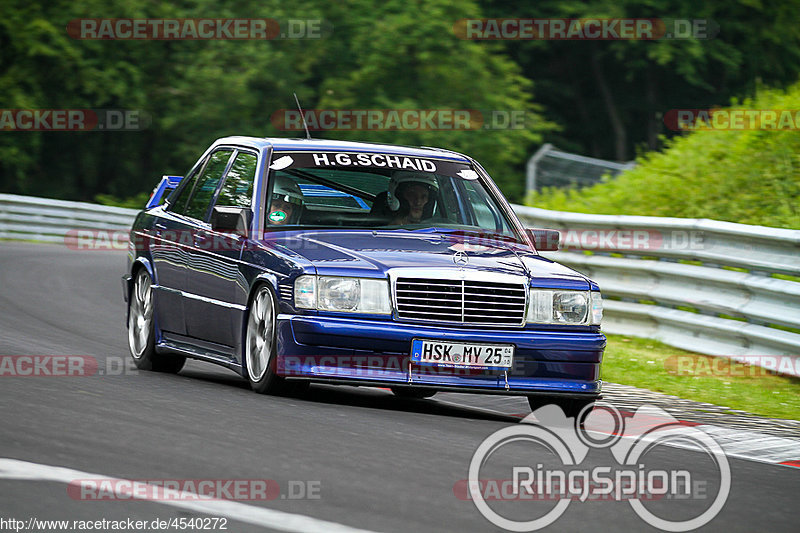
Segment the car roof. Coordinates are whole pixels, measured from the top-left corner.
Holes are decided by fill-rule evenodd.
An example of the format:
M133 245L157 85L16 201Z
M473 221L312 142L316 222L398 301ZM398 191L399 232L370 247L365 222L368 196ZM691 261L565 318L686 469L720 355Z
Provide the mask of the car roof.
M470 162L466 156L457 152L439 148L429 147L414 147L366 142L345 141L325 139L281 138L265 138L242 136L232 136L216 139L214 145L225 145L229 144L246 146L258 149L271 147L277 151L331 151L352 152L383 153L403 155L417 157L434 158L465 162Z

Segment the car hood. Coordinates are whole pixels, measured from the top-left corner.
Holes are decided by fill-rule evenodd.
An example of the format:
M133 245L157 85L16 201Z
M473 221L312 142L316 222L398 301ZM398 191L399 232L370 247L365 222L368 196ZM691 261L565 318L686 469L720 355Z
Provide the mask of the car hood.
M271 233L265 240L271 245L293 255L297 254L311 263L319 275L384 277L389 269L406 268L429 268L433 270L454 269L474 270L504 274L531 276L531 286L580 289L585 290L589 288L589 282L586 277L564 266L529 251L526 247L481 239L443 233L419 233L402 230L392 231L347 231L327 230L323 231L288 231ZM468 263L460 268L454 261L456 252L462 252L468 256Z

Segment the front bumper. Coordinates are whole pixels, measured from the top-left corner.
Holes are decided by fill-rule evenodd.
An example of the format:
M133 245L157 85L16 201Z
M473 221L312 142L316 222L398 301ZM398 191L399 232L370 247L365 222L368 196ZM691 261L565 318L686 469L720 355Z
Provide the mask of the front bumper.
M277 373L289 378L311 379L315 381L370 385L408 385L417 387L503 394L543 394L585 398L598 396L601 390L600 365L606 340L603 334L594 331L479 329L420 325L390 321L316 316L279 315ZM510 343L515 345L514 363L507 371L492 369L453 369L409 363L411 340L421 338L480 343Z

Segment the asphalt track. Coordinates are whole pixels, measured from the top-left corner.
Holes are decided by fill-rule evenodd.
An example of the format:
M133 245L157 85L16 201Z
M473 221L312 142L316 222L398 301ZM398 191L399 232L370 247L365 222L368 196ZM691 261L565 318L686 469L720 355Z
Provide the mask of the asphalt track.
M494 431L519 424L519 399L441 394L430 400L403 400L382 389L316 386L300 398L260 396L251 392L245 382L230 371L190 360L178 376L134 371L129 363L120 280L125 261L124 252L78 251L52 245L0 242L0 356L37 355L85 355L97 359L99 371L92 376L0 377L0 529L8 529L2 519L137 520L228 516L227 531L324 531L361 529L375 531L502 531L480 514L472 502L457 497L459 480L466 480L470 461L479 444ZM730 456L731 488L727 503L703 531L797 531L796 507L800 469L737 458ZM282 493L269 500L173 504L139 500L85 501L66 490L70 478L102 477L132 480L202 480L270 479L276 482ZM573 501L561 517L545 530L560 531L611 530L656 531L635 514L627 501ZM663 445L651 455L652 463L682 468L713 480L713 466L705 453ZM490 467L505 472L509 464L549 464L553 457L540 448L513 446ZM653 503L668 517L690 516L710 504L699 496L690 500ZM501 502L496 508L529 520L553 502ZM592 450L582 466L606 466L612 459L606 450ZM316 498L293 498L289 487L314 487ZM71 469L56 471L36 464Z

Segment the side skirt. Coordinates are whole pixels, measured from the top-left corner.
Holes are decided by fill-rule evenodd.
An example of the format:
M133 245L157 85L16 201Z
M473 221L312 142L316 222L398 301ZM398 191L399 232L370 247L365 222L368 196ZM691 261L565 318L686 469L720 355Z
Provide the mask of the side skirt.
M160 342L157 343L156 348L157 353L171 353L181 355L190 358L216 364L230 369L242 376L242 366L232 358L232 354L222 346L201 346L191 341L191 339L176 336L169 334L165 334Z

